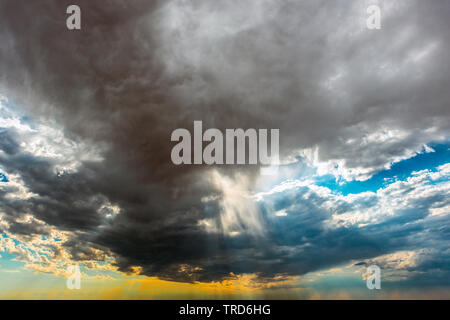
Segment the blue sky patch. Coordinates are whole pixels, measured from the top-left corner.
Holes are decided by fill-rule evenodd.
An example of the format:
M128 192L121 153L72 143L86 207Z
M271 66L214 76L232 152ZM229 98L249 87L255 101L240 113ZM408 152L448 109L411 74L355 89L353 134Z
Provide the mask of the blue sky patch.
M449 162L450 158L450 143L429 145L435 152L421 153L411 158L399 162L392 165L390 169L380 171L374 175L369 179L365 181L351 181L340 184L333 175L325 175L316 178L316 184L320 186L326 187L336 192L344 195L360 193L370 191L376 191L395 181L404 180L411 176L413 172L427 169L435 172L437 167Z
M0 182L9 182L8 178L2 173L0 171Z

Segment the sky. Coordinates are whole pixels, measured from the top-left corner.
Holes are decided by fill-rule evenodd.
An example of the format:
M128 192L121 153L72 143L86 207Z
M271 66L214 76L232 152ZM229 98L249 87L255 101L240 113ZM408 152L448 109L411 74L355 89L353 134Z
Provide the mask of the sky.
M219 298L270 299L450 299L450 60L450 1L245 0L89 1L32 1L0 0L0 299L215 299ZM171 160L171 133L178 128L192 130L194 121L202 121L204 128L280 129L280 164L274 175L261 174L260 165L175 165ZM81 30L66 29L66 8L75 2L81 9ZM381 29L367 29L367 7L375 4L381 8ZM369 290L366 285L370 264L381 268L381 289ZM68 266L78 265L81 272L81 288L72 290L67 287Z

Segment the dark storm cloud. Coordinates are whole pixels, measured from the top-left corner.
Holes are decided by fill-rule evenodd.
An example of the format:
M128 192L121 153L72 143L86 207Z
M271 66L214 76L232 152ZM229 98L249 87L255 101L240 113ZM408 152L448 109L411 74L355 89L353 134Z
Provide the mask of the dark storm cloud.
M11 155L17 153L19 149L19 145L16 141L11 138L9 134L5 131L0 131L0 145L2 146L2 150L7 154Z
M27 187L40 197L20 202L2 199L2 209L8 217L29 213L50 225L66 230L81 231L79 248L72 242L66 244L76 257L85 256L89 246L98 246L115 253L120 270L127 271L133 266L142 266L144 274L185 281L221 279L230 273L259 272L262 277L280 273L299 274L349 260L367 258L402 247L403 243L383 237L377 240L356 229L339 228L331 231L323 227L329 215L320 205L325 200L314 196L290 209L296 218L288 217L289 224L276 224L264 238L243 234L233 238L224 233L210 233L199 227L198 222L206 218L220 220L221 206L219 201L206 203L201 198L220 195L222 191L210 181L203 166L174 166L170 160L170 133L178 127L191 128L193 120L203 120L204 127L231 128L281 128L281 155L295 155L300 149L318 146L321 160L342 159L348 168L363 168L372 173L394 160L407 155L431 140L439 139L448 134L450 79L448 54L450 6L447 1L426 2L414 1L384 4L383 27L379 32L365 30L365 5L347 1L192 1L75 1L82 9L82 31L67 31L65 8L74 1L4 1L0 2L0 91L36 117L56 119L69 138L101 146L103 162L84 161L75 173L56 175L52 162L18 151L18 141L6 133L0 134L0 144L6 155L0 159L7 172L19 173ZM107 224L100 210L105 200L119 206L122 212ZM184 264L203 268L181 274L178 267ZM239 168L240 172L254 179L255 169ZM14 232L41 232L37 229L18 231L19 224L10 226ZM221 172L232 177L233 169ZM387 137L378 134L391 130Z

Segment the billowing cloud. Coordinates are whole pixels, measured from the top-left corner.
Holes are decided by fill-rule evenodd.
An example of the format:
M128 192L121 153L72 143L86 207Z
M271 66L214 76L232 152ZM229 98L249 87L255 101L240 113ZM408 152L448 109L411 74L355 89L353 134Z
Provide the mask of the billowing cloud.
M383 14L381 31L368 30L365 24L367 3L359 1L191 1L76 1L82 11L82 29L73 32L65 29L66 7L73 2L46 0L28 3L6 0L0 3L0 93L7 97L0 110L0 171L9 181L0 183L0 229L10 237L32 242L24 237L64 235L64 240L52 245L52 250L67 252L66 260L108 261L124 273L139 269L142 274L177 281L210 281L228 278L232 274L257 274L261 280L281 275L294 276L348 262L374 258L399 251L436 250L426 252L431 258L414 266L423 266L443 252L448 253L448 165L414 173L411 177L365 193L342 195L315 183L314 176L331 174L341 181L363 181L424 150L431 153L430 143L447 143L449 135L449 8L448 1L379 1ZM170 159L170 133L177 128L192 128L193 120L202 120L205 128L280 128L281 175L270 178L260 177L257 166L175 166ZM439 270L449 270L446 257Z

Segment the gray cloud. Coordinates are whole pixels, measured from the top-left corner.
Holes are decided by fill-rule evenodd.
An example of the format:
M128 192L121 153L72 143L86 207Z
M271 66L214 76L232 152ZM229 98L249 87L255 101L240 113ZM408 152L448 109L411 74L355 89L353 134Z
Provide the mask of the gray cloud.
M326 229L325 224L331 214L321 206L326 199L314 194L300 202L308 190L303 190L273 205L282 209L282 202L292 202L286 221L279 224L269 219L263 207L259 217L267 232L259 236L244 232L235 237L227 235L221 222L223 190L210 180L209 169L203 166L174 166L170 160L170 132L179 127L191 128L193 120L203 120L204 127L231 128L280 128L282 157L286 159L308 149L318 148L319 161L340 161L349 179L366 177L400 159L410 156L428 142L445 138L449 132L449 12L448 1L425 2L421 1L383 2L383 28L379 31L365 30L365 4L354 1L232 1L221 3L206 1L76 1L82 9L82 31L71 32L65 29L65 8L74 1L43 1L27 3L5 0L0 5L0 91L34 118L54 120L64 128L64 135L74 141L82 141L101 150L103 161L83 160L75 172L56 175L53 161L20 150L20 137L11 130L0 132L1 164L7 172L19 174L27 188L39 197L22 201L2 199L1 208L10 224L9 231L20 234L45 233L40 226L21 226L15 219L27 212L55 228L77 232L76 237L66 244L74 256L86 256L90 245L114 253L120 270L127 271L133 266L142 266L144 274L182 281L221 279L229 274L257 272L264 278L280 273L300 274L354 259L364 259L405 247L413 234L422 232L424 225L404 226L406 214L384 226ZM248 178L250 191L257 178L257 168L220 169L221 175L235 179L238 172ZM101 208L108 201L121 208L121 213L106 223ZM221 232L211 233L198 225L204 218L218 222ZM178 272L182 264L202 267L189 275ZM389 232L376 238L387 227L400 234L395 237ZM348 203L336 209L345 212L353 210ZM212 196L219 200L206 202L201 199ZM249 227L247 222L239 221L244 230ZM422 217L420 213L412 216L413 221ZM249 212L240 212L241 220Z

